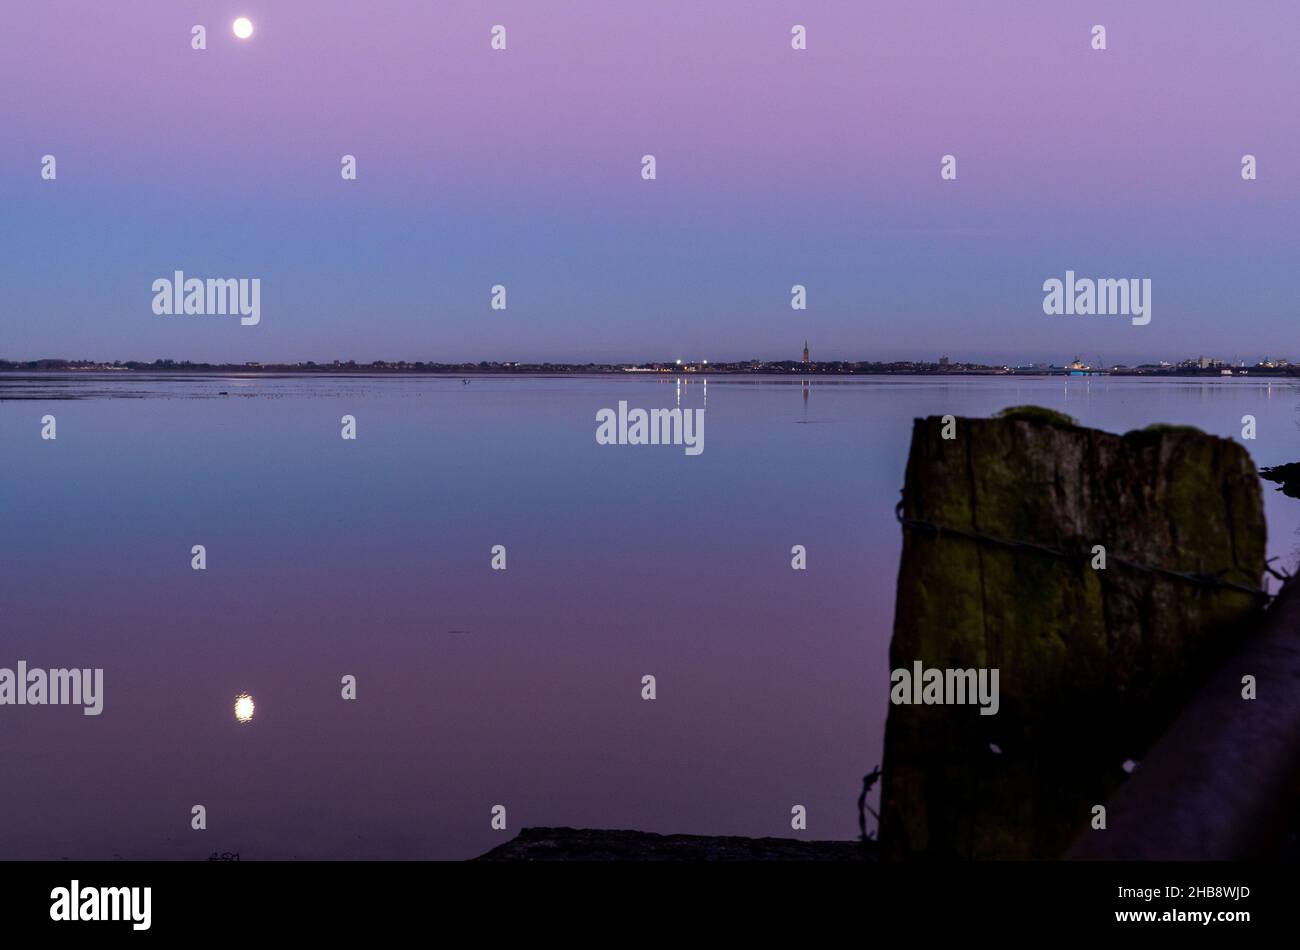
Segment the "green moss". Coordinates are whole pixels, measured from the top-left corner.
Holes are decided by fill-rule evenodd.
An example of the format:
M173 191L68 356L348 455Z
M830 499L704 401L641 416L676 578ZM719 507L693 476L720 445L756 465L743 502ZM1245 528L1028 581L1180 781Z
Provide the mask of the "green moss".
M1011 419L1067 426L1074 426L1078 424L1075 419L1063 413L1043 407L1030 405L1024 405L1006 408L997 414L997 418Z
M1198 435L1204 435L1204 431L1192 426L1179 425L1162 423L1153 423L1138 431L1151 432L1181 432Z

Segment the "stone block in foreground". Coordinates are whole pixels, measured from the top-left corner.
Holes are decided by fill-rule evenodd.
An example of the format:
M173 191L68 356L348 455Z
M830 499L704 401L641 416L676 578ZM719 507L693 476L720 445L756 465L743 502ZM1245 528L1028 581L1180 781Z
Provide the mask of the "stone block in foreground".
M480 861L866 861L868 853L858 841L806 841L794 839L725 836L665 835L637 831L538 827L524 829L513 839L476 858Z

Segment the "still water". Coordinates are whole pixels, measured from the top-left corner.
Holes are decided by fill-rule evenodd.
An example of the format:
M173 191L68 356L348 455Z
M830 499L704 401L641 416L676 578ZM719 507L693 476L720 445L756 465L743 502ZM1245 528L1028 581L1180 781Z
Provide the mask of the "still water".
M285 858L468 858L535 824L630 828L668 833L790 836L791 806L807 806L809 838L854 838L860 777L880 761L900 529L894 519L914 416L980 415L1027 402L1062 410L1086 425L1119 432L1163 421L1240 439L1243 414L1257 417L1258 439L1245 443L1260 466L1300 460L1296 391L1286 381L973 378L854 378L811 383L764 377L661 378L189 377L0 374L0 666L104 668L102 715L68 706L0 706L0 858ZM693 458L674 446L598 446L595 413L622 400L634 407L706 408L705 451ZM1265 487L1272 555L1295 562L1300 504ZM342 415L356 416L357 440L340 439ZM807 548L807 571L790 569L793 545ZM43 415L57 417L57 440L40 439ZM491 809L506 806L508 831L491 829ZM206 546L207 570L191 570L193 545ZM206 807L207 830L191 830L192 806ZM491 570L493 546L506 547L507 570ZM645 674L656 676L656 700L640 698ZM342 677L355 676L356 700L342 699Z

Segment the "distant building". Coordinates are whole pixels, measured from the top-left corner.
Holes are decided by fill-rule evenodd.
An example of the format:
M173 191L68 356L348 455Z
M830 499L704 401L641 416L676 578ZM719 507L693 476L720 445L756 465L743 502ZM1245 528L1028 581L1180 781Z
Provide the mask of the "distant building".
M810 353L807 340L805 342L802 354L802 363L806 365L810 363Z
M938 366L943 367L949 367L949 357L945 355L940 357Z

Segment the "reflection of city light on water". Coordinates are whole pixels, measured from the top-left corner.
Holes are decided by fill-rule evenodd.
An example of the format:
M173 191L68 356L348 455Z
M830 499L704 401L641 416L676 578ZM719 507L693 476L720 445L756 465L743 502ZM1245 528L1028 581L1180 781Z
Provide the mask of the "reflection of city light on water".
M246 693L243 693L236 697L234 705L234 714L238 722L243 723L251 722L255 711L255 706L252 696Z

